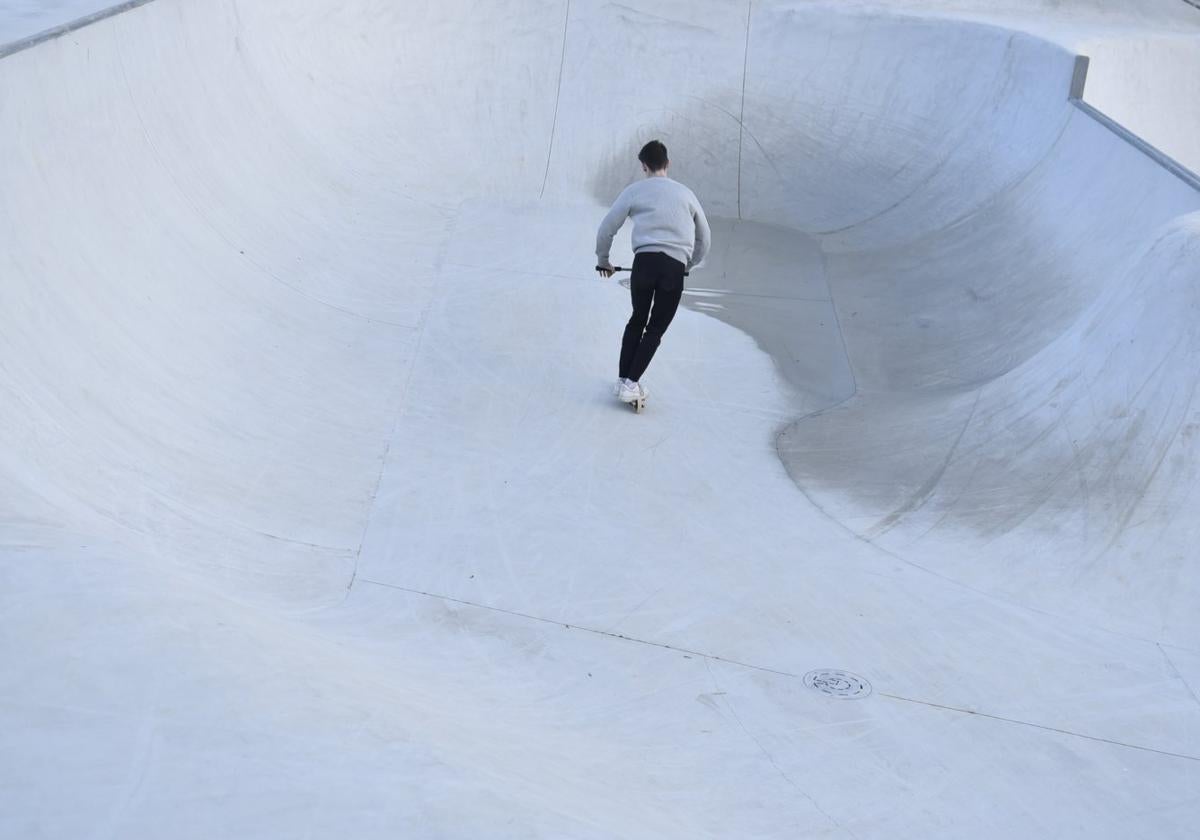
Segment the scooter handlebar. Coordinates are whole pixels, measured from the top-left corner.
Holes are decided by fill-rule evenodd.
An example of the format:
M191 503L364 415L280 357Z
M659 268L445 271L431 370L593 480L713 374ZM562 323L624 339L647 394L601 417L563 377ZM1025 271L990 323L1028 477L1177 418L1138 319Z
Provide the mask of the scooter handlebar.
M594 267L596 271L610 270L614 273L631 271L631 268L626 267L614 266L610 269L605 269L605 267L598 265ZM685 270L684 275L686 278L691 273Z

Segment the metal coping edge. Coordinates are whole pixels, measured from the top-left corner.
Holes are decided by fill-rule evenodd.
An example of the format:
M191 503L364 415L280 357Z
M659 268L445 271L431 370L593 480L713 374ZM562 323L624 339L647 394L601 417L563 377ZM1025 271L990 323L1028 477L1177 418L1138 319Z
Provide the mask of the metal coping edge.
M1189 168L1160 150L1083 99L1090 60L1088 56L1076 55L1069 100L1074 106L1194 189L1200 192L1200 176Z
M124 0L126 1L80 18L6 44L0 44L0 60L38 45L58 38L103 20L116 16L152 2L154 0Z

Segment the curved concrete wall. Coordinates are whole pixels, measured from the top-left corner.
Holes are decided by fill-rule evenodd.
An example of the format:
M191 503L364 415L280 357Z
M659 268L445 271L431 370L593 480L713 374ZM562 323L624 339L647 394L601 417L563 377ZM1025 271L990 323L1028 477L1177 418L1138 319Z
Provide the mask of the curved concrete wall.
M7 438L26 442L5 452L10 470L65 503L156 538L232 541L229 555L278 537L295 552L332 544L342 556L355 545L395 390L378 387L395 361L366 351L415 325L458 204L473 195L572 200L609 196L633 175L628 151L653 134L671 143L681 178L692 183L714 213L779 224L820 235L857 385L864 391L973 387L1020 367L1053 343L1128 272L1157 229L1194 205L1195 195L1104 135L1065 100L1074 58L1058 46L987 24L795 3L626 5L540 3L479 9L469 3L444 3L416 12L387 3L291 4L285 17L268 5L161 0L3 61L3 125L4 175L9 354ZM343 441L326 462L295 469L296 454L332 437ZM80 400L80 388L117 369L126 387ZM303 359L345 357L323 381ZM642 49L661 32L687 33L666 50ZM411 294L396 295L393 265L404 264ZM313 531L312 507L342 510ZM333 481L356 457L364 464L352 481ZM41 424L49 415L60 431L49 440ZM43 347L39 355L17 356L18 347ZM177 430L170 445L154 429Z

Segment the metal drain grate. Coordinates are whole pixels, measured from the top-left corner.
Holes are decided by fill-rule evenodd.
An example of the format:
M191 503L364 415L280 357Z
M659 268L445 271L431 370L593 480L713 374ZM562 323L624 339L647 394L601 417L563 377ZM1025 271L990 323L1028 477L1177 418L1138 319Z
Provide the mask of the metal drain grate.
M844 699L855 699L869 696L872 692L872 687L866 679L845 671L829 669L821 669L808 672L803 679L805 685L828 696Z

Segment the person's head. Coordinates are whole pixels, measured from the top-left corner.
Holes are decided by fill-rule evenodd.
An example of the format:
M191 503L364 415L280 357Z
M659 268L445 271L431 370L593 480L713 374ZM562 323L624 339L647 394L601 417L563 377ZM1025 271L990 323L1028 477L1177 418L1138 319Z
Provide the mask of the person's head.
M653 140L644 145L638 156L644 171L648 174L657 174L666 172L669 165L669 160L666 146L660 140Z

